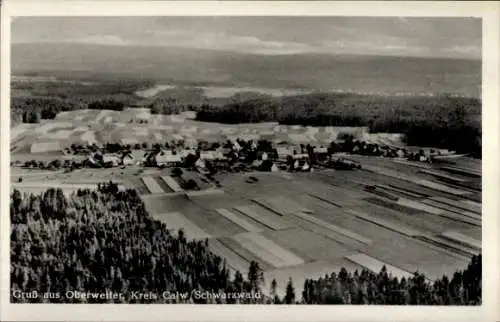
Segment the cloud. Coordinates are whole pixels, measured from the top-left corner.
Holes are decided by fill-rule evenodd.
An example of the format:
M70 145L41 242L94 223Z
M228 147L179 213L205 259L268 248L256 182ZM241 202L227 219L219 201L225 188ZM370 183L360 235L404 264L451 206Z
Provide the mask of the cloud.
M67 41L77 43L88 44L111 45L115 46L132 45L133 43L134 42L125 41L124 39L117 35L91 35L93 36L89 36L76 39L72 40L65 40Z
M206 49L233 51L247 53L275 55L282 54L294 54L315 51L319 50L310 44L296 42L269 40L264 40L254 36L244 36L232 35L225 32L201 32L195 33L179 30L171 31L164 31L150 32L147 41L150 44L170 46Z
M414 18L342 17L317 18L313 19L293 18L267 19L260 17L204 19L199 17L193 19L182 17L177 18L109 18L62 18L20 18L12 25L13 41L19 43L53 42L94 44L120 46L165 46L206 49L270 55L313 53L342 54L373 54L415 56L433 56L467 58L481 58L481 30L468 20L451 20L442 18L430 19Z

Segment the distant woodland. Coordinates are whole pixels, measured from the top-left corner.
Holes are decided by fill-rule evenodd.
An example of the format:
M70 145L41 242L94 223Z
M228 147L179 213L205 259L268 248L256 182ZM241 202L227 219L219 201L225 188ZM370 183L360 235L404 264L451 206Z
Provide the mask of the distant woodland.
M152 218L146 210L143 202L135 190L119 191L115 183L99 184L98 190L80 190L68 197L59 189L50 189L40 194L21 194L17 189L11 194L10 207L11 231L10 237L11 269L10 279L12 291L63 294L67 291L100 292L108 291L125 294L132 291L161 293L165 291L189 292L196 290L220 293L263 293L265 275L258 262L251 262L246 276L239 272L231 274L225 260L211 251L209 240L192 240L181 230L176 234L169 231L168 225ZM292 278L287 282L285 294L278 295L276 280L271 281L267 296L240 299L196 300L192 298L146 301L127 299L111 301L117 303L213 303L272 304L375 304L398 305L481 305L482 258L480 254L473 257L466 268L432 282L428 281L423 274L415 273L413 277L400 279L391 276L384 267L378 274L367 270L351 272L342 269L318 279L307 279L303 286L294 284ZM17 303L105 303L104 299L69 299L64 297L19 299L11 295L11 301Z
M433 97L383 96L350 94L318 93L281 97L275 97L242 93L229 98L214 99L205 97L201 89L185 87L166 90L151 98L144 99L136 96L134 92L152 85L147 82L122 81L124 82L107 82L96 85L45 83L16 84L13 90L11 117L13 125L21 122L36 123L43 119L53 119L59 112L85 108L120 110L129 106L150 107L152 114L176 114L185 111L197 111L197 120L206 122L233 123L277 122L289 125L332 126L368 126L372 132L388 132L405 134L408 145L451 149L461 153L468 153L477 157L481 157L481 100L474 98L461 98L445 95Z

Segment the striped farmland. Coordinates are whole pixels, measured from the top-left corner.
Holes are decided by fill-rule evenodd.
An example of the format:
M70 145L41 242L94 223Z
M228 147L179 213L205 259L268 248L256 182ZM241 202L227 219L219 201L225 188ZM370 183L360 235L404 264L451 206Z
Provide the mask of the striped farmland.
M152 194L163 193L165 192L161 187L154 179L155 178L148 176L144 176L146 177L142 177L142 180L148 189Z
M408 191L403 190L405 189L400 189L395 187L383 185L382 184L378 184L375 186L381 189L387 190L391 192L414 198L420 198L423 196L420 194Z
M473 248L466 246L449 239L442 236L421 235L423 236L417 236L417 239L434 246L436 246L442 249L459 255L466 259L470 258L472 256L477 254L477 251Z
M453 206L444 204L433 199L423 199L422 202L426 204L440 209L443 211L451 212L459 214L479 221L482 219L481 215L461 209L454 207Z
M409 237L417 236L422 234L420 231L403 226L396 223L392 222L379 218L377 218L361 212L349 209L348 208L345 212L353 215L359 218L385 228L399 233L405 235Z
M242 233L234 236L232 238L243 246L263 260L271 264L277 268L300 265L305 262L302 259L294 254L261 235L254 233Z
M174 192L179 192L183 191L183 190L175 179L170 176L162 176L161 178L164 183Z
M185 232L186 236L190 239L201 239L212 238L209 234L192 222L185 217L182 213L178 212L170 212L168 213L161 213L153 214L153 217L158 220L165 223L167 225L167 229L173 229L176 233L180 228Z
M453 207L465 210L479 214L483 213L482 212L482 209L481 204L476 203L467 201L464 202L450 199L442 197L433 197L429 199L431 199Z
M428 169L421 169L423 170L419 170L419 172L425 174L433 176L440 179L445 179L450 181L451 182L467 182L467 180L449 175L447 174L432 170Z
M211 239L209 242L209 246L210 250L223 258L225 258L228 266L234 271L239 271L244 274L246 274L249 267L249 262L224 245L216 239Z
M402 198L400 198L397 202L397 204L417 210L429 213L436 215L440 215L443 211L435 207L428 205L425 204L418 201Z
M267 227L274 230L278 230L285 229L293 227L291 223L282 219L276 215L259 206L248 205L250 206L240 206L234 207L237 211L253 219Z
M220 208L215 210L217 211L216 212L249 232L253 232L257 233L263 230L245 219L230 211L226 209Z
M265 208L281 216L288 214L292 214L296 212L305 211L309 211L308 209L304 209L301 205L290 199L280 196L276 197L270 198L257 198L252 200L252 201Z
M444 166L439 169L452 173L466 176L473 177L481 178L481 171L479 171L471 169L466 169L458 167L452 166Z
M458 243L463 244L474 249L478 252L480 252L482 248L482 244L480 241L476 240L458 232L451 231L447 231L442 234L442 236Z
M417 180L416 183L422 186L430 188L439 191L454 195L459 196L470 194L470 192L453 188L436 182L433 182L428 180L420 179L422 180Z
M375 273L379 273L384 265L387 270L388 274L399 279L404 278L408 279L414 275L405 271L386 263L380 261L367 255L362 253L357 253L359 254L350 255L345 257L354 263L359 265Z
M300 218L327 229L339 234L346 236L364 244L369 244L373 241L370 239L348 230L329 223L313 216L303 213L295 213L294 215Z

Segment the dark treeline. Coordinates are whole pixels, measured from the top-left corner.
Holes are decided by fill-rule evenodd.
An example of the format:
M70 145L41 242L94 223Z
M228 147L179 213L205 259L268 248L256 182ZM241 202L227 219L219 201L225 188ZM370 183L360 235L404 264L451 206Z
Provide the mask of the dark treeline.
M126 106L136 106L140 100L135 94L136 91L151 86L151 83L144 81L105 81L97 83L89 83L74 81L55 81L53 82L47 81L45 82L14 82L12 86L11 113L11 121L13 124L24 123L37 123L44 119L54 119L58 113L65 111L70 111L87 108L121 110Z
M225 260L209 251L207 241L188 240L181 229L175 236L170 233L166 225L151 218L146 211L144 205L135 190L119 191L115 184L100 184L97 191L81 190L67 198L60 189L50 189L41 195L23 195L17 190L11 195L11 289L26 292L47 292L63 294L67 291L98 292L111 291L126 294L133 292L154 292L161 294L165 291L189 292L196 290L215 292L250 292L257 289L261 270L256 263L251 263L248 280L239 271L231 281ZM59 303L70 302L83 302L63 297L44 301ZM183 300L160 299L153 302L161 303L178 302ZM43 302L42 297L24 300L30 302ZM126 297L123 302L142 302ZM24 302L12 295L11 301ZM94 302L104 302L98 299Z
M481 305L481 293L482 255L474 256L466 269L462 271L457 271L451 278L444 276L432 283L427 281L423 274L415 273L411 278L394 278L389 275L385 267L377 274L364 270L351 273L343 269L339 272L315 280L307 279L304 284L303 294L303 301L308 304L360 304L401 305Z
M104 109L108 110L121 111L125 108L125 106L124 102L115 100L113 99L105 99L107 100L102 100L94 101L88 104L88 108L91 109L104 110Z
M266 279L259 263L251 262L246 277L239 272L231 275L224 259L211 252L207 241L189 240L182 230L173 235L165 224L153 219L146 211L144 204L135 190L120 191L115 183L99 184L97 191L79 190L67 198L60 189L50 189L40 195L22 194L16 190L11 194L10 212L11 220L11 302L90 303L112 302L118 303L210 303L283 304L369 304L468 305L481 305L481 255L475 256L465 270L456 272L451 278L445 276L433 283L428 282L424 275L416 273L412 278L399 280L390 276L384 268L377 274L364 270L360 272L348 272L344 269L323 278L305 280L301 300L290 278L284 294L278 296L276 280L272 281L269 296L263 296L261 291ZM251 298L207 300L191 298L143 300L126 297L133 292L153 292L161 295L165 291L188 293L194 290L222 293L262 294ZM88 300L70 299L64 296L66 291L96 292L114 292L126 295L120 300L92 299ZM36 298L22 298L14 296L16 290L27 293L35 291L40 295ZM45 292L62 295L61 297L43 298Z
M380 132L403 133L409 145L428 146L451 149L455 151L480 155L481 149L481 101L474 98L460 98L443 95L438 97L388 97L351 94L310 94L277 98L264 98L232 103L222 108L205 105L200 107L197 116L197 120L201 121L225 123L242 123L275 122L291 125L328 126L368 126L371 132Z
M39 123L41 119L54 119L59 112L75 110L85 108L85 104L82 102L58 98L32 97L13 97L11 104L11 121L13 124L24 123Z

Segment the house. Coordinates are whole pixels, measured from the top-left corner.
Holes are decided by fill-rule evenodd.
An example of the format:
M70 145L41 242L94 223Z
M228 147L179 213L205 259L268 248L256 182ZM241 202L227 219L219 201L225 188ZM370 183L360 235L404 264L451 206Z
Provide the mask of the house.
M310 171L311 168L309 164L306 159L296 159L293 164L293 169L297 171Z
M278 158L284 160L285 160L289 157L287 156L292 156L294 151L290 147L284 146L279 146L275 149L277 150Z
M200 154L200 159L206 160L210 160L225 159L225 157L221 151L218 151L211 150L207 151L201 151Z
M263 162L264 161L258 160L254 160L252 163L252 167L255 168L260 168Z
M156 167L157 166L178 166L181 162L182 164L182 159L180 154L173 154L172 151L161 151L156 154L154 158Z
M270 160L265 160L267 161L262 161L260 165L260 171L274 172L278 171L278 168L275 163Z
M263 151L259 151L257 156L259 160L260 160L264 161L269 159L269 156L267 152Z
M132 154L133 153L127 153L122 156L122 164L125 165L132 165L136 163L136 159L135 158Z
M296 153L298 154L293 154L292 157L294 160L304 160L309 158L309 155L306 153Z
M232 141L233 145L233 149L236 151L240 151L242 149L239 143L235 140L233 143Z
M313 153L318 154L327 154L328 152L328 148L324 147L314 147L313 149Z
M228 148L224 147L226 148L222 148L217 151L219 152L225 157L229 157L232 153L233 152L232 148Z
M200 158L195 163L195 167L197 171L203 174L208 174L209 172L207 168L205 160Z
M97 166L99 163L99 161L93 156L95 155L89 154L88 159L87 157L87 162L93 166Z
M117 166L121 163L121 159L118 155L112 154L104 154L102 157L102 163L106 165Z

